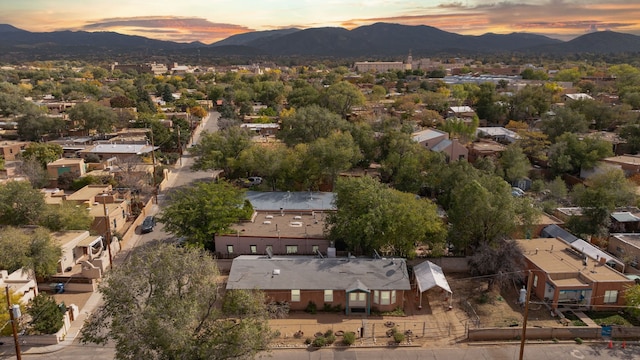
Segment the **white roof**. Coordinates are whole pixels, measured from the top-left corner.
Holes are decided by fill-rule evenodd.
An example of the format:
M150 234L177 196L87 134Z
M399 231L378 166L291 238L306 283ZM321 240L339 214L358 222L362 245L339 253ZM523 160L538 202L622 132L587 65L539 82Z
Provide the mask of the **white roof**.
M578 239L570 244L572 248L573 248L579 251L583 254L589 257L594 260L598 260L604 257L608 261L612 261L618 264L622 268L624 269L625 264L612 255L599 249L590 243L589 243L582 239Z
M566 94L565 96L573 100L593 100L593 99L590 95L583 93L577 93L573 94Z
M426 129L416 132L415 131L412 135L412 139L417 142L427 141L445 135L447 135L447 133L438 130L432 129Z
M432 288L437 286L446 291L452 293L450 287L441 267L429 261L425 261L413 267L418 288L421 293Z
M468 106L453 106L449 108L451 109L450 110L455 113L470 113L475 111L470 107Z

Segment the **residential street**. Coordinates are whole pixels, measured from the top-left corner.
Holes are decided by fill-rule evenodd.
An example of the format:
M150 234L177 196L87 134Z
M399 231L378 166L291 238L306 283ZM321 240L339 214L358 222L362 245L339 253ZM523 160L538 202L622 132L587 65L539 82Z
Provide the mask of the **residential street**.
M325 349L310 351L303 349L290 349L276 350L261 354L255 359L296 360L304 359L315 360L398 360L418 359L445 360L462 360L466 359L475 360L511 360L518 359L519 353L519 345L470 345L462 344L454 347L441 349L425 348L405 348L385 349L381 348L363 349ZM640 357L640 345L627 346L626 350L617 345L614 349L607 349L607 345L603 343L585 344L581 345L571 344L546 344L526 345L524 359L528 360L549 359L576 359L580 360L601 359L636 359ZM50 359L63 360L89 359L94 360L112 360L115 352L114 346L85 346L75 343L53 354L30 355L24 356L28 359L46 360ZM11 355L1 359L13 359Z
M21 347L23 357L43 359L52 359L53 353L38 354L45 351L55 351L55 358L64 359L82 359L86 358L99 359L113 359L114 349L110 346L81 345L75 337L80 329L84 320L91 311L100 304L101 300L99 294L95 292L80 311L80 317L73 322L69 332L68 339L63 343L49 347L31 347L24 341ZM186 185L194 181L212 178L214 172L208 171L191 172L191 166L194 160L186 151L181 166L179 162L171 171L168 184L164 192L158 195L158 204L154 205L149 215L153 215L159 212L167 192L174 188ZM114 266L126 260L133 249L155 240L163 240L170 239L171 235L164 232L163 223L158 223L153 231L145 234L138 233L127 242L119 253L114 256ZM201 125L194 132L193 140L196 144L203 131L213 132L217 130L217 124L220 114L216 112L210 112ZM13 342L6 342L0 346L0 359L10 359L15 357Z

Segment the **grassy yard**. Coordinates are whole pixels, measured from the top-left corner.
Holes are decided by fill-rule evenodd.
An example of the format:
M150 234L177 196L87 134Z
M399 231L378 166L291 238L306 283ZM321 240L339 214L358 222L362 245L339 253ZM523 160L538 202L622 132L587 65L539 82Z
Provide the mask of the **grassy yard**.
M598 325L609 325L632 326L640 326L640 321L632 316L624 312L597 312L592 311L584 313L588 316Z

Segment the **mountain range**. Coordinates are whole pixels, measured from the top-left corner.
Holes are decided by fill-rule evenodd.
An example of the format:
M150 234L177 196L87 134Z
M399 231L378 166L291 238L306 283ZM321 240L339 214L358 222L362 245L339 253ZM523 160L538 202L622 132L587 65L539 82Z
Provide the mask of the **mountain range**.
M181 43L151 39L140 36L125 35L113 32L58 31L52 32L29 32L7 24L0 24L0 61L23 60L47 60L89 57L109 58L126 57L189 55L195 56L288 57L322 57L382 59L404 57L411 52L416 56L432 56L442 54L502 54L509 53L558 55L579 54L601 54L640 53L640 36L610 31L589 33L567 42L543 36L527 33L496 34L490 33L478 36L462 35L423 25L414 26L386 23L377 23L349 30L337 27L259 31L236 35L209 45L199 42Z

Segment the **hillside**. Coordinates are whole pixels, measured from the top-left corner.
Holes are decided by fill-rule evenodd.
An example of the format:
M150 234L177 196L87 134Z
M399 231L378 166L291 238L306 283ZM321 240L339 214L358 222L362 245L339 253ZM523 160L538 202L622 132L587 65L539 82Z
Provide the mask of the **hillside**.
M262 58L305 57L360 58L378 59L403 58L410 52L417 56L432 56L442 54L462 54L471 55L517 53L534 53L551 55L580 54L598 54L635 53L640 52L640 37L634 35L605 31L586 34L573 40L566 42L539 35L524 33L498 34L490 33L478 36L459 35L424 25L417 26L383 23L377 23L349 30L337 27L312 28L301 30L295 28L269 31L259 31L236 35L210 45L205 45L199 42L181 43L151 39L145 37L125 35L113 32L60 31L39 33L22 30L7 24L0 24L0 61L12 61L74 58L99 59L143 59L150 56L170 56L186 59L208 55L216 58L237 56L247 59L257 56Z

